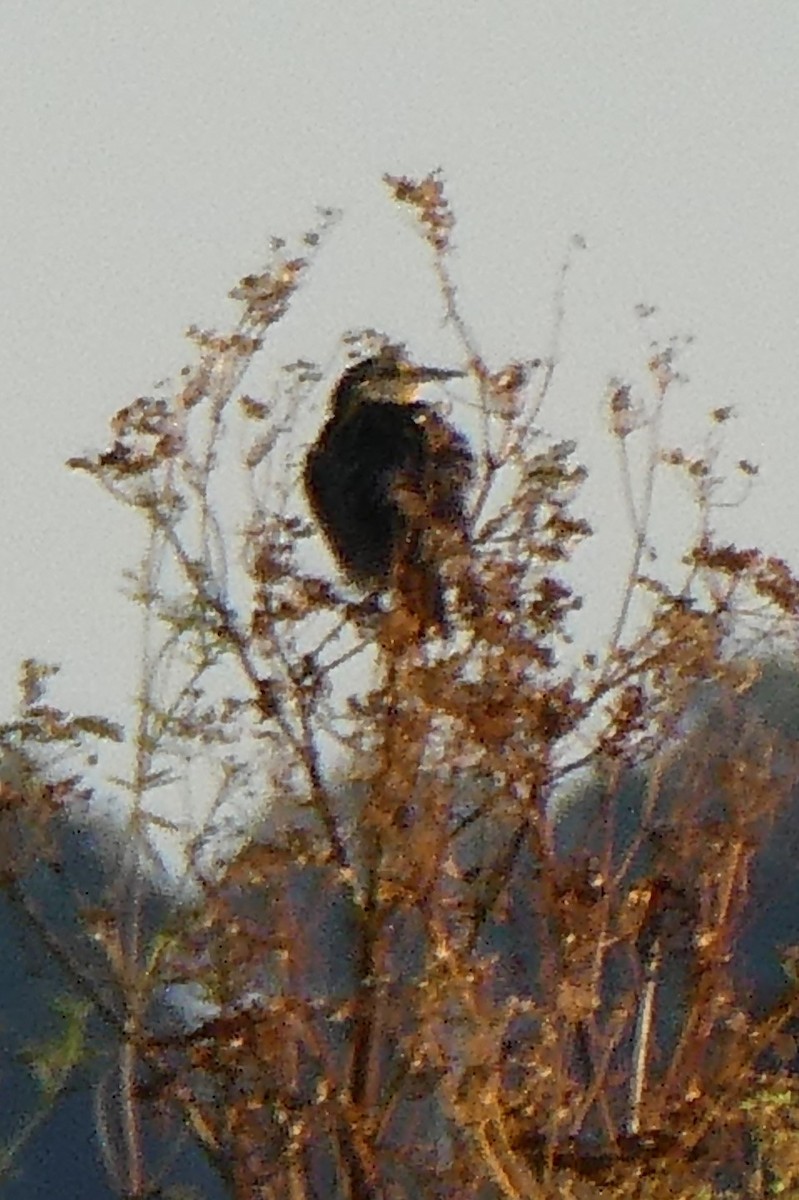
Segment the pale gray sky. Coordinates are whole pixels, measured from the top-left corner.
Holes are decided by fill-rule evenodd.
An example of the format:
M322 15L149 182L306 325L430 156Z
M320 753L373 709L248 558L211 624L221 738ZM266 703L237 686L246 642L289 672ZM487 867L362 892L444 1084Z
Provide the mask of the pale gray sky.
M189 323L226 323L235 311L224 295L241 275L262 265L270 235L300 236L319 204L339 206L345 215L273 345L273 363L301 355L329 363L346 328L372 324L407 340L419 358L446 362L454 349L413 224L389 203L380 175L443 168L459 219L457 269L463 304L490 363L547 353L557 272L573 233L588 241L571 274L559 380L544 420L557 434L576 436L597 473L585 500L604 537L581 561L582 578L609 603L627 555L615 475L598 467L609 454L599 414L608 376L641 369L647 340L632 312L639 300L659 306L653 330L698 338L684 364L692 379L674 415L695 433L697 412L732 403L740 415L731 435L731 457L759 460L764 473L730 531L799 565L797 484L799 345L799 6L791 2L567 0L410 0L392 5L364 0L4 0L0 12L2 381L1 562L0 704L7 713L16 663L26 654L65 662L58 699L77 710L102 707L123 718L136 677L137 623L120 590L120 571L136 563L135 524L86 478L66 471L63 460L106 444L108 417L189 359L182 332ZM669 498L659 520L667 531L676 511Z

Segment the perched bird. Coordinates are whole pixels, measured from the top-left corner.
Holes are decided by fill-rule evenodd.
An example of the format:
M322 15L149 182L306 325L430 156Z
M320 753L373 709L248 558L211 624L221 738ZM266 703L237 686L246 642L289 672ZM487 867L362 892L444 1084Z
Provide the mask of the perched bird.
M391 346L346 370L332 391L330 416L307 456L303 480L310 506L344 573L357 585L372 590L394 587L405 608L418 620L422 633L432 628L447 632L441 563L446 557L460 560L453 581L474 608L478 595L469 567L469 525L464 499L473 475L474 458L467 441L426 403L414 400L419 387L426 382L454 378L463 372L412 365L398 348Z

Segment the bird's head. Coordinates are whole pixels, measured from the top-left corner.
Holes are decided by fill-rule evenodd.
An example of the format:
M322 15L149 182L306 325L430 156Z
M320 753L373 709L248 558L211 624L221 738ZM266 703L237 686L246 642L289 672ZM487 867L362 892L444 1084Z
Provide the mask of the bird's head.
M389 345L376 355L361 361L346 370L337 384L333 397L333 410L336 417L345 419L354 408L364 402L406 404L412 402L419 387L426 382L462 377L464 371L422 366L411 363L398 347Z

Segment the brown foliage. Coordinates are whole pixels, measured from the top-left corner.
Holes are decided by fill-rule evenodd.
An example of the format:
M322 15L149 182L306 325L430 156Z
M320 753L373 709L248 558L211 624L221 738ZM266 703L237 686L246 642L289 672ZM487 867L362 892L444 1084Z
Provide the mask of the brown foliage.
M239 1197L686 1196L713 1182L722 1164L750 1180L745 1144L754 1124L743 1106L757 1092L760 1055L778 1040L794 1012L793 1002L758 1023L746 1011L729 971L755 853L796 778L790 755L765 730L745 725L732 745L689 722L699 685L712 685L718 709L735 715L753 678L744 618L754 616L758 638L775 638L796 614L798 584L782 561L713 540L713 464L659 444L662 412L679 380L673 343L650 358L654 402L649 408L618 380L609 389L609 423L627 478L639 434L645 437L643 495L630 497L633 555L613 635L574 665L569 641L582 602L568 581L569 560L592 529L576 509L585 472L571 443L545 444L535 420L554 385L556 360L488 369L459 310L449 259L454 219L438 175L424 180L386 179L397 202L412 207L431 249L446 312L460 340L481 411L480 474L473 493L471 563L481 594L479 606L453 588L454 636L425 638L401 606L348 599L302 564L311 527L298 505L290 438L304 435L309 363L294 364L268 398L239 393L271 325L283 316L309 261L277 249L274 265L240 284L241 322L229 336L193 331L201 363L185 372L173 397L141 398L115 416L110 449L72 463L143 514L150 530L149 572L136 591L164 634L160 657L180 662L182 678L165 697L153 665L138 732L134 835L146 841L151 828L150 793L169 762L203 757L217 788L208 827L196 835L186 857L197 900L171 937L148 946L129 909L125 953L108 957L124 1015L120 1035L136 1067L129 1073L127 1142L114 1150L118 1177L145 1179L133 1113L150 1104L193 1130ZM676 589L645 572L654 473L665 465L682 471L694 491L702 530ZM269 825L220 863L208 860L209 829L243 778L249 754ZM577 770L589 768L602 788L595 830L567 854L558 848L553 802ZM213 1016L173 1036L155 1036L146 1019L147 997L176 981L192 985L213 1008ZM640 829L625 842L617 835L621 798L632 768L647 769ZM665 987L680 998L669 1032L652 1015ZM346 755L346 789L323 767L325 743ZM237 472L245 511L227 511L224 471ZM355 667L364 686L341 683Z

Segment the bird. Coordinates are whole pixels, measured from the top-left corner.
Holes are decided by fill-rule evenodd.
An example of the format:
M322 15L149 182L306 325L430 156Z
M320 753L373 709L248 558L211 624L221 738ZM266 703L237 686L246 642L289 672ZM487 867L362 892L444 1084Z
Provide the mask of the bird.
M470 567L470 524L466 506L467 493L474 476L474 456L467 439L430 406L415 398L421 384L463 376L462 371L414 365L401 347L390 345L346 369L332 390L329 415L305 460L304 485L309 505L343 573L352 583L371 592L394 588L405 609L414 617L421 632L449 633L441 566L445 557L460 560L460 588L473 609L481 603Z

